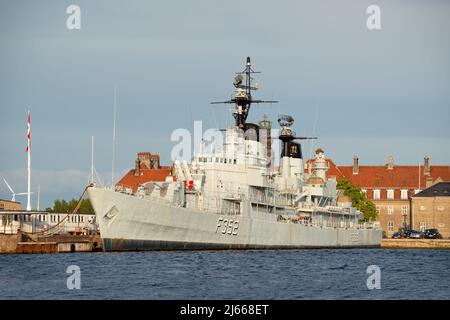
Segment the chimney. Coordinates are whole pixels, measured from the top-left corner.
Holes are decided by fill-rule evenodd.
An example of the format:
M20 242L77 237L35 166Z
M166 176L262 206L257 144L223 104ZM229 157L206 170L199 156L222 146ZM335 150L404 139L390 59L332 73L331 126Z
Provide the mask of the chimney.
M356 175L359 173L359 165L358 161L359 161L358 157L355 155L353 158L353 174Z
M140 176L140 161L138 157L135 161L135 170L134 175L136 176Z
M426 188L431 188L429 187L433 186L433 180L431 176L427 176L426 179Z
M388 158L387 168L388 170L392 170L394 167L394 160L392 155L389 155Z
M427 155L425 155L424 160L424 174L425 176L429 176L430 175L430 171L429 156Z

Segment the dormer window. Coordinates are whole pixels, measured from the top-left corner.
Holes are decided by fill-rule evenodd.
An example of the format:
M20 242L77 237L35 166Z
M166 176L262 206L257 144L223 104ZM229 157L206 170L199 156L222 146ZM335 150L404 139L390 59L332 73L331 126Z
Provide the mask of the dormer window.
M394 199L394 190L392 189L388 189L387 192L387 199Z
M402 190L401 191L401 199L405 200L408 199L408 190L404 190L406 189Z
M374 189L373 192L373 199L380 199L380 190L378 189Z

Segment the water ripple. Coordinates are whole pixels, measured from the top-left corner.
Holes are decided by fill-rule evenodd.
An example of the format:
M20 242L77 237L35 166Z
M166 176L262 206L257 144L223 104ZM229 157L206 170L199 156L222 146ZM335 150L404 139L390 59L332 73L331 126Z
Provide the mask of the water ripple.
M227 299L448 299L450 284L448 273L450 266L450 250L409 250L356 249L352 250L224 251L178 252L148 252L34 255L0 255L0 299ZM68 290L66 284L67 277L66 268L73 264L81 268L81 290ZM381 290L368 290L366 284L368 276L366 268L370 265L378 265L381 270Z

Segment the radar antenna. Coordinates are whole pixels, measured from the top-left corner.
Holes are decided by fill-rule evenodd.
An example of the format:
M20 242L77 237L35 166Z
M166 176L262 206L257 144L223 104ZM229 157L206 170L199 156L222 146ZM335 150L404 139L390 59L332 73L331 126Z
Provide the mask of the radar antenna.
M254 80L251 75L260 72L256 72L252 69L250 57L247 57L245 69L241 72L236 73L233 84L236 89L233 98L227 101L211 102L211 104L235 104L235 111L233 112L233 116L236 122L236 126L240 128L245 130L246 126L245 126L248 115L250 110L251 104L268 103L278 103L278 101L252 99L252 91L258 90L258 83L252 84L252 80ZM243 75L245 75L245 80L243 76Z
M317 137L312 137L296 136L295 131L291 128L294 122L294 118L289 115L279 115L278 122L281 128L279 138L282 142L282 152L281 156L284 157L294 156L295 157L302 158L301 145L298 143L294 142L294 140L302 140L317 139Z

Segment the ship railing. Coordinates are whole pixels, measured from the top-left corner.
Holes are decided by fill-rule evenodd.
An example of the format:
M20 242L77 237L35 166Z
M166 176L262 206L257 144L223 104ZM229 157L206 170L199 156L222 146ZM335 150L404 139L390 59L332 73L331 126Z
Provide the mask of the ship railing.
M333 212L333 213L350 214L351 212L351 208L342 207L336 206L326 206L325 208L328 210Z
M379 222L375 221L366 221L364 222L359 224L361 230L362 229L380 229L380 225Z

